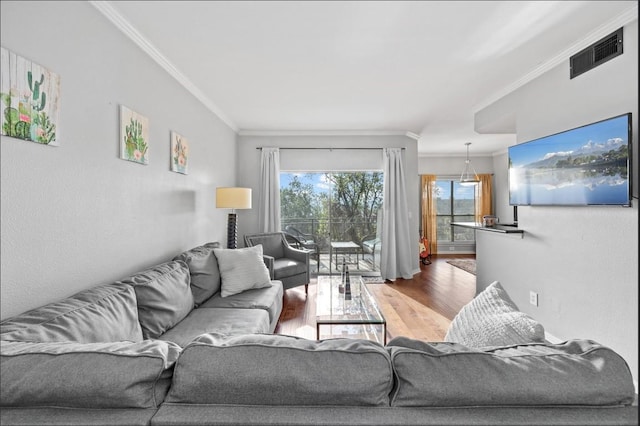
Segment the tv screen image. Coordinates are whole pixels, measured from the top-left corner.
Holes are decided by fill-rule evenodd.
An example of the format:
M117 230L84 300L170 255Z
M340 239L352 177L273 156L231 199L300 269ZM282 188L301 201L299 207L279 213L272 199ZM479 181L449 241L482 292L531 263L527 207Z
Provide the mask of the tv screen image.
M631 112L580 127L513 146L508 148L509 166L509 191L510 205L565 205L569 206L586 205L631 205L630 171L631 131Z

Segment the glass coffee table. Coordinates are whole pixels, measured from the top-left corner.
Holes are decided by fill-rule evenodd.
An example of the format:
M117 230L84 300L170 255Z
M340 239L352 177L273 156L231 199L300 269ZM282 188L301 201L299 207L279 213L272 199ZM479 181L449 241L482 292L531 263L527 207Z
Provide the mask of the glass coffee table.
M316 334L316 339L340 337L358 338L376 341L384 345L386 344L386 321L379 308L374 297L369 291L360 276L351 276L352 300L345 300L345 295L339 291L340 276L319 276L317 281ZM320 333L323 327L324 332Z

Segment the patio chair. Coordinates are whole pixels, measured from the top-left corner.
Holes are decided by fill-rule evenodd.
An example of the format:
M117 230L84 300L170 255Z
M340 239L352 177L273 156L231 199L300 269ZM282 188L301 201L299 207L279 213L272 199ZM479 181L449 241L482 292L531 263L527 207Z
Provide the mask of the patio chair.
M319 271L320 263L320 249L318 244L315 240L313 235L301 232L300 230L290 225L285 227L285 234L289 235L294 238L290 238L290 243L294 239L298 241L295 243L300 245L305 249L307 249L311 251L313 255L312 257L316 260L318 269Z
M375 259L376 255L376 251L380 252L381 244L381 239L374 234L370 234L362 238L361 242L361 246L363 254L372 254L372 264L375 269L376 264Z
M244 236L246 246L255 246L261 244L263 247L263 258L272 280L277 280L281 281L285 290L291 288L305 284L305 294L308 294L308 286L310 279L310 273L309 269L310 261L310 252L307 250L300 250L293 247L288 243L285 233L281 232L250 234Z

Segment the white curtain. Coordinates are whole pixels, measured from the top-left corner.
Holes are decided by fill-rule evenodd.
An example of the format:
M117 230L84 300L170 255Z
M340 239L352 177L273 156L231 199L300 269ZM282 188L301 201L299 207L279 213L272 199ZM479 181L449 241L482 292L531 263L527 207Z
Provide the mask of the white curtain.
M260 232L277 232L281 230L280 215L280 164L279 149L271 147L263 147L261 157L261 173L259 195L259 226Z
M383 148L384 162L384 208L380 270L383 279L394 280L399 277L407 279L412 279L412 265L414 260L412 256L412 244L417 244L417 240L413 242L410 237L410 231L406 192L406 186L404 174L401 148Z

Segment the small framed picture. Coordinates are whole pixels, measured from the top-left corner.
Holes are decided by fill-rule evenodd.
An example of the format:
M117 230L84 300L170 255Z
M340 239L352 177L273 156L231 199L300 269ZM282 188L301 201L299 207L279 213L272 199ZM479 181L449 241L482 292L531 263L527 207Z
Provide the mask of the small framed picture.
M0 133L7 136L51 146L59 146L58 130L58 118L60 99L60 77L54 72L7 49L0 47L1 66L0 71L0 97L2 104Z
M121 158L125 160L147 165L149 161L149 122L148 118L136 112L131 110L124 105L120 105L120 134Z
M174 131L171 131L171 156L170 154L171 162L171 171L183 174L188 174L188 165L189 145L186 138Z

